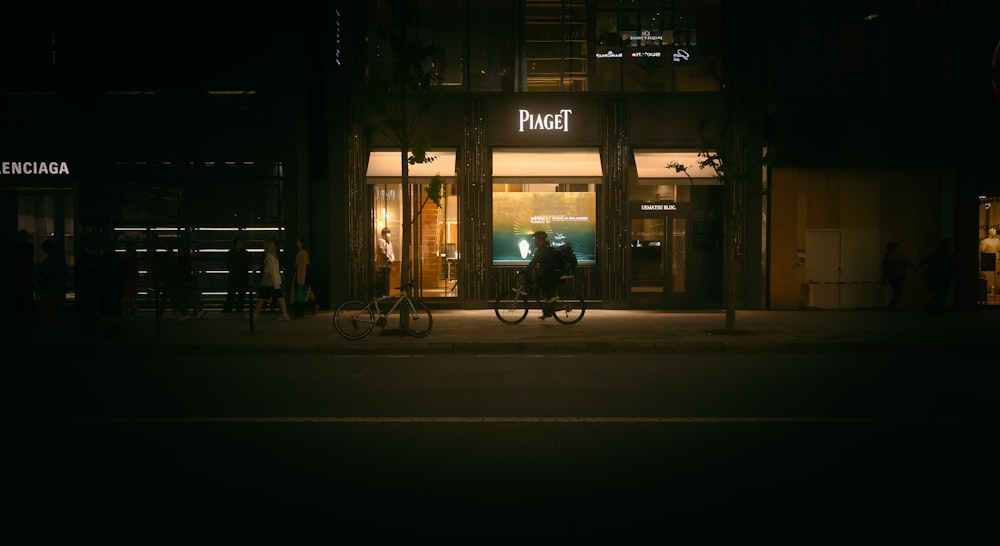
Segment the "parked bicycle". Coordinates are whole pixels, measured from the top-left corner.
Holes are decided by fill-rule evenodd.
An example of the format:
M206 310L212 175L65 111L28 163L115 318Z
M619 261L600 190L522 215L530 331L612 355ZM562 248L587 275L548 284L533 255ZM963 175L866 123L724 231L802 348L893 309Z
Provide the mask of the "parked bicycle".
M360 339L366 337L376 325L384 329L390 315L399 309L401 328L411 336L422 338L429 334L434 323L430 309L422 302L413 298L408 294L413 287L412 281L398 288L398 294L374 297L367 303L360 300L350 300L343 303L338 307L334 315L334 325L339 334L348 339Z
M494 308L497 318L503 323L513 325L522 322L526 317L530 308L542 309L541 288L539 284L522 271L516 271L513 287L502 291L495 301ZM556 287L552 309L555 320L563 324L575 324L582 319L586 311L584 300L573 288L573 274L563 274L560 278ZM533 307L529 307L529 299L532 303Z

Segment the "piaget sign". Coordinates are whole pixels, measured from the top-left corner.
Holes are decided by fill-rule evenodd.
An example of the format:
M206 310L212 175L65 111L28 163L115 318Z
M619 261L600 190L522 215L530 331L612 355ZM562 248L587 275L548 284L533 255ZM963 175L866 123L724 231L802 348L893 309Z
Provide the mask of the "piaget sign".
M572 109L562 109L555 113L532 112L526 109L518 109L519 123L519 132L534 131L556 131L569 132L569 117L573 113Z
M591 97L566 97L543 93L537 93L530 97L493 97L488 100L488 135L492 146L528 147L533 146L594 146L601 141L601 101Z
M51 161L53 162L35 161L0 161L0 175L70 175L67 162Z

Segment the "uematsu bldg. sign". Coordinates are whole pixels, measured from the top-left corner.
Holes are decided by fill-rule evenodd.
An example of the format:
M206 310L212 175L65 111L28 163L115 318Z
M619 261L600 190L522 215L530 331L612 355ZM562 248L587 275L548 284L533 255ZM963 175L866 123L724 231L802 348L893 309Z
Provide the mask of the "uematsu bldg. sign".
M70 171L68 163L64 161L0 161L0 176L25 176L48 175L69 175Z

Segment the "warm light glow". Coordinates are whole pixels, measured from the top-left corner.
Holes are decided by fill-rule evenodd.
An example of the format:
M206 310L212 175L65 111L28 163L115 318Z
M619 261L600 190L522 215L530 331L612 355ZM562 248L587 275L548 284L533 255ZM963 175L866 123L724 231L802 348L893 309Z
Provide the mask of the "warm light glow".
M638 177L641 185L677 184L690 179L693 184L719 184L716 174L712 168L703 168L699 165L705 158L696 152L662 151L643 151L635 150L634 155ZM672 163L676 163L686 166L686 172L678 172L672 167L667 166Z
M548 177L587 179L579 182L594 183L601 183L603 176L600 153L597 148L587 149L566 148L549 150L539 149L498 149L493 151L493 178L523 178L527 177L550 178Z
M408 174L410 178L430 178L437 175L446 178L455 177L456 152L452 150L433 150L428 152L428 156L435 157L434 161L428 163L409 165ZM400 151L374 151L370 153L367 174L370 183L384 183L376 179L385 178L399 180L401 176L401 170Z

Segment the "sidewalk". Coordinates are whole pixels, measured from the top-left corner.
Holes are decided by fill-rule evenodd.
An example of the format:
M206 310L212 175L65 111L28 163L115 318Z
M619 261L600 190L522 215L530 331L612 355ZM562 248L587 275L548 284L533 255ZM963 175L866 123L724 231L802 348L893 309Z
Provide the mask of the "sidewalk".
M725 331L725 311L591 310L576 325L564 325L551 320L540 321L535 310L519 325L502 324L491 309L469 310L435 309L433 331L421 340L399 332L398 316L391 318L384 332L377 327L366 339L344 340L334 329L332 310L289 321L278 321L278 313L264 312L252 325L245 315L209 311L205 318L176 322L164 314L158 325L149 311L132 322L123 322L121 336L109 337L105 322L85 331L75 326L75 315L67 316L67 325L57 332L35 329L27 334L34 342L77 351L104 350L150 352L262 351L269 352L324 351L343 353L428 353L443 352L494 353L589 352L618 353L641 351L683 352L692 351L871 352L948 353L957 356L989 350L1000 326L1000 310L954 312L942 317L916 311L889 313L878 310L737 311L734 330Z

